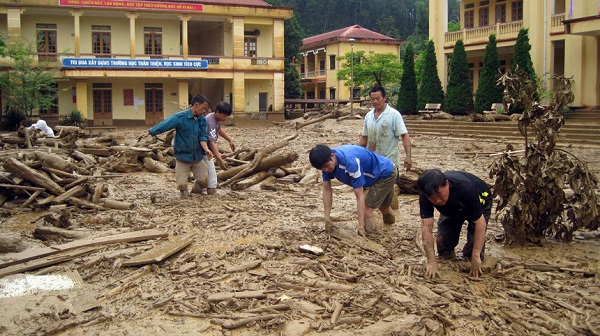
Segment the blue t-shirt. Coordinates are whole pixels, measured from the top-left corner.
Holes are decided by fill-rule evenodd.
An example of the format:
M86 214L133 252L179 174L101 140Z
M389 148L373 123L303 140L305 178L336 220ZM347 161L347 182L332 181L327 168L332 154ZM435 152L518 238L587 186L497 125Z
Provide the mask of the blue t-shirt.
M328 181L335 178L354 189L362 187L367 188L374 184L378 179L390 176L394 171L394 166L391 160L385 157L375 153L370 150L358 145L342 145L331 149L335 155L337 162L335 169L332 173L327 173L323 172L323 181Z
M200 141L207 141L207 123L204 116L198 116L195 120L190 109L174 114L160 123L149 129L150 134L153 136L163 133L172 129L176 130L173 146L174 152L174 156L179 160L186 162L195 162L203 160L204 152L200 145Z

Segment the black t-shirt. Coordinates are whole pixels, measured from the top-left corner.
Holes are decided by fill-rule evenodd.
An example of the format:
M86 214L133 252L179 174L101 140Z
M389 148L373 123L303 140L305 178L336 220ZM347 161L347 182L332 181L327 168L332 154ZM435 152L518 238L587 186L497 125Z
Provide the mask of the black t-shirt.
M483 180L472 174L460 171L449 171L444 174L449 183L449 196L448 200L444 206L435 206L440 213L448 217L457 218L462 218L469 221L474 221L480 218L482 214L482 206L487 202L491 202L491 192L487 184ZM434 206L423 193L421 193L419 201L420 205L420 218L433 218Z

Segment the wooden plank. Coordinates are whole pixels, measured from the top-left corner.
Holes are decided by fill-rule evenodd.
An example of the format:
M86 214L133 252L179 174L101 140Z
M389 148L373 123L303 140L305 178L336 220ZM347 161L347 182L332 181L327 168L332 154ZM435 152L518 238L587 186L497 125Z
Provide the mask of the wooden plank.
M158 246L139 255L129 260L122 263L123 266L138 266L153 263L159 262L167 258L191 244L196 235L194 234L187 235L189 236L176 237L171 241L163 243Z
M0 184L0 187L6 188L19 189L33 191L44 191L45 189L45 188L29 186L25 186L8 184Z
M2 268L26 262L34 259L46 257L64 251L66 251L82 247L104 245L109 244L139 241L158 238L167 237L168 233L153 229L149 229L145 230L135 231L102 237L91 238L79 240L64 244L24 251L14 255L7 261L0 263L0 268Z
M99 249L99 247L89 247L84 249L73 251L65 251L61 253L36 260L34 260L17 265L7 267L0 269L0 277L24 272L64 262Z

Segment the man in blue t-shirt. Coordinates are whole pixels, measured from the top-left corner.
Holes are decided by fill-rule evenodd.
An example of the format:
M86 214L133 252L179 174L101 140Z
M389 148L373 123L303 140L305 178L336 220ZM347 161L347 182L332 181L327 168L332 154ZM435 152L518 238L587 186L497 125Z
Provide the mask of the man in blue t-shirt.
M481 266L485 248L485 237L492 206L492 194L486 182L469 173L460 171L450 171L443 173L438 169L429 169L419 176L417 184L421 192L419 201L423 244L427 260L426 276L431 277L439 276L439 271L433 247L433 221L434 208L440 212L436 242L439 258L450 259L455 257L454 249L458 244L462 226L467 220L467 241L462 251L463 257L471 260L471 276L478 277L483 274Z
M182 197L189 197L188 184L188 180L189 172L192 171L195 179L195 185L206 179L207 175L207 170L206 165L202 161L205 156L209 159L213 157L208 147L207 124L206 120L203 114L209 103L207 98L198 94L192 99L190 108L186 110L178 112L146 131L142 136L156 136L172 129L176 130L173 146L176 163L175 171L176 187L180 192Z
M384 224L393 224L395 220L391 207L394 185L397 173L397 169L390 159L377 154L366 148L355 145L345 145L331 148L320 143L310 151L309 158L312 166L322 171L323 179L323 200L326 231L330 231L332 227L330 216L332 205L332 193L331 180L335 178L343 183L352 187L356 196L358 217L357 234L365 237L365 224L368 229L374 228L373 217L373 212L377 207L382 212ZM364 192L368 187L369 191L366 196Z

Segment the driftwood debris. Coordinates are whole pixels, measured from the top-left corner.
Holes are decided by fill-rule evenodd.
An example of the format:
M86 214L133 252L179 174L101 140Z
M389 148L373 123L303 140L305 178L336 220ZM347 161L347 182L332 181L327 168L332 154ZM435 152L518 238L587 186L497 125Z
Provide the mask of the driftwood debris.
M183 249L191 244L195 238L195 234L179 237L175 237L172 241L161 244L153 249L147 251L129 260L123 262L123 266L138 266L147 264L152 263L161 262L175 253Z

